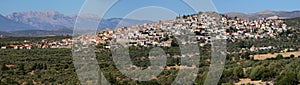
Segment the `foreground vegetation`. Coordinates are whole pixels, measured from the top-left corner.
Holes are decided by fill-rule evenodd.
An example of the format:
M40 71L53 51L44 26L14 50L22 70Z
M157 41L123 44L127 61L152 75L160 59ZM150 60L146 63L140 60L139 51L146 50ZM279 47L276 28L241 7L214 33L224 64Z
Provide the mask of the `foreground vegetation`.
M0 75L1 85L10 84L25 84L29 85L34 84L66 84L71 85L76 84L80 84L76 75L75 69L73 65L72 58L71 49L35 49L33 50L0 50ZM223 83L232 84L239 81L239 78L251 78L252 80L275 81L278 85L290 83L288 85L298 84L298 80L300 80L300 58L294 57L292 58L286 58L270 59L262 61L249 60L231 61L227 61L222 77L219 83L221 84ZM109 57L110 54L108 50L106 51L102 51L97 53L97 58L99 62L99 65L105 76L112 84L163 84L167 85L172 83L176 77L178 69L166 69L160 74L158 78L150 81L144 82L140 82L130 79L123 75L118 71L113 62L111 57ZM202 84L205 80L205 76L207 75L208 69L210 63L203 58L200 63L198 76L194 84ZM143 52L139 52L137 49L133 48L131 50L131 57L133 60L135 65L142 67L150 66L147 60L141 60L140 58L133 55L144 55ZM173 66L178 63L181 59L173 58L168 58L168 66ZM164 48L167 53L178 48ZM147 50L146 48L141 50Z

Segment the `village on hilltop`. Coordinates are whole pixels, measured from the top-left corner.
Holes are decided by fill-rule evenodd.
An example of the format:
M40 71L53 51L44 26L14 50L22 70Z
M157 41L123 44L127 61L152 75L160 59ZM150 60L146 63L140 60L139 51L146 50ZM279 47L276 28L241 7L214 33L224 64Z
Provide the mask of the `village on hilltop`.
M240 39L252 39L273 38L277 38L280 33L288 31L294 31L295 29L286 25L282 19L278 17L274 17L266 18L258 20L248 20L237 18L229 18L225 16L214 13L200 13L198 14L183 16L179 17L174 20L166 21L162 21L150 24L136 25L136 26L117 28L119 29L113 30L103 31L98 34L99 39L98 43L104 44L103 47L109 49L113 45L112 43L117 41L119 42L125 39L129 46L142 46L146 47L157 46L162 46L171 47L173 42L177 42L174 40L174 36L179 35L185 35L184 31L188 31L190 33L194 33L198 43L200 47L210 43L212 39L217 38L222 39L226 39L233 42L236 42ZM272 46L268 46L266 47L253 47L248 50L254 51L262 49L276 49ZM192 43L196 42L191 42L185 41L180 44ZM212 33L219 35L212 37ZM292 36L293 34L288 35Z
M187 33L194 33L193 37L197 40L191 41L183 41L179 44L198 43L200 47L211 43L212 39L226 39L230 41L235 42L239 39L253 39L270 38L274 38L278 37L280 33L288 31L294 31L295 29L291 27L287 26L281 18L277 16L256 20L249 20L237 18L230 18L224 15L221 15L214 12L199 12L198 14L179 16L175 20L163 21L148 24L136 25L127 27L123 27L112 30L108 30L102 31L96 35L90 36L81 36L82 40L90 44L97 45L101 44L102 48L110 49L114 42L123 43L129 46L139 46L146 47L157 46L170 47L177 42L175 36L180 35L184 35ZM20 42L23 44L11 44L1 47L1 49L25 49L48 48L72 48L72 41L71 37L66 39L56 40L52 40L44 39L38 42L32 42L29 40L24 40L24 42ZM267 46L265 47L253 47L247 50L254 51L265 49L277 49L272 46ZM214 36L211 34L218 34ZM292 34L288 35L292 37Z

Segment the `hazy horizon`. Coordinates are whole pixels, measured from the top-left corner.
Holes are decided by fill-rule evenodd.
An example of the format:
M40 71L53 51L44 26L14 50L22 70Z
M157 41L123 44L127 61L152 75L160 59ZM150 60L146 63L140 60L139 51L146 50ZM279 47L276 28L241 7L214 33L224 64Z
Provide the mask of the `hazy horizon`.
M79 13L75 14L77 13L73 14L66 14L62 12L55 10L27 10L25 11L16 11L9 14L4 14L0 13L0 15L5 16L7 16L14 13L31 12L29 11L34 12L40 12L53 11L57 12L66 16L74 16L78 14ZM236 13L251 14L261 12L269 11L280 12L287 12L300 11L300 9L298 10L288 10L290 11L282 10L273 10L265 9L267 10L263 10L255 12L248 13L244 12L237 12L235 11L223 13L219 12L216 12L220 14L232 13ZM117 17L112 17L108 18L102 18L105 19L109 19L118 18L127 19L131 19L133 18L129 18ZM185 15L197 14L199 12L195 12L197 13L185 14L180 15L180 16ZM154 20L140 19L133 19L136 20L141 20L152 21ZM178 14L177 16L179 16Z
M284 1L278 0L263 0L265 1L257 0L246 1L236 0L211 0L211 2L215 7L217 13L222 13L236 12L245 13L245 14L258 12L267 10L280 11L289 11L298 10L300 9L297 3L299 3L300 1L296 0L288 0ZM10 14L14 12L33 11L54 10L66 15L70 15L77 14L79 13L82 7L85 2L85 0L78 0L72 1L72 3L71 4L69 0L62 0L58 1L48 0L43 1L35 0L28 0L24 1L14 0L10 0L8 1L4 1L0 3L0 14L2 15L6 15ZM115 18L121 18L126 16L130 13L140 9L140 8L145 7L153 6L167 8L170 12L170 10L177 14L178 15L185 15L198 13L189 6L182 1L180 0L176 1L172 0L157 1L153 0L135 1L136 0L130 1L119 0L107 13L104 17L104 19ZM154 15L157 14L164 15L160 13L162 11L153 10L151 11L144 11L143 10L144 14L149 14ZM162 18L162 20L166 20L170 19L170 15ZM144 16L134 16L137 17L146 17ZM199 3L199 5L204 5L200 3Z

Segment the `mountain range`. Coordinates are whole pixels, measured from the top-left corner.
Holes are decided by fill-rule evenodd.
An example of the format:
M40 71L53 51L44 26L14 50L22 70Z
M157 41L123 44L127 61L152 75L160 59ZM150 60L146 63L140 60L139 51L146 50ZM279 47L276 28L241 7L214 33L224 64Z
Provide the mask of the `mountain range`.
M277 16L287 18L293 18L300 17L300 11L277 11L267 10L263 11L254 13L250 13L246 14L245 13L235 12L226 13L224 14L230 17L236 17L244 19L251 19L249 20L255 19L266 18L274 16Z
M7 18L4 16L0 15L0 31L13 31L22 30L26 30L37 29L35 27L31 27L31 26L20 22L16 22Z
M0 34L10 34L10 36L14 36L15 34L20 35L33 35L31 36L39 35L43 34L42 32L47 32L43 33L49 35L48 34L60 35L63 33L54 34L57 33L57 29L62 30L66 32L65 34L71 34L67 32L72 32L71 29L73 29L76 19L78 16L77 14L68 16L63 14L56 11L27 11L25 12L17 12L10 14L6 16L0 15ZM123 23L118 26L128 26L139 24L150 23L152 23L152 21L144 20L124 19L120 18L113 18L109 19L102 19L102 21L99 25L99 29L108 28L113 28L117 27L119 23L119 22L123 21L121 22ZM89 14L80 15L82 19L83 18L87 20L92 20L97 21L98 16ZM30 33L34 33L35 34L30 34Z

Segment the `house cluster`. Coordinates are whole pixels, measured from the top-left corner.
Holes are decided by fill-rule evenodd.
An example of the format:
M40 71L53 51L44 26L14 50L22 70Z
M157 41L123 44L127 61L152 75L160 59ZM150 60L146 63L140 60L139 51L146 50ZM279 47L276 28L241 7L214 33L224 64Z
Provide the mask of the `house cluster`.
M284 20L276 19L269 19L251 20L244 20L237 18L235 19L227 20L226 19L224 23L226 24L225 27L227 31L227 34L225 35L229 36L227 37L233 41L237 39L256 39L269 37L274 38L276 38L280 33L285 32L288 30L293 30L292 28L287 26L283 21Z
M72 44L72 39L68 38L64 39L58 40L53 40L43 39L40 44L36 44L36 47L39 48L71 48Z
M72 40L70 38L66 38L66 39L57 40L43 39L40 41L34 41L34 42L29 40L25 40L22 42L11 43L8 45L2 46L1 49L30 49L45 48L43 49L48 48L71 48L72 44Z
M99 43L107 45L104 48L109 48L116 42L120 44L132 46L142 46L146 47L153 46L165 46L170 47L175 40L174 37L182 35L182 36L191 34L191 36L185 37L179 37L175 39L180 42L180 44L194 43L198 43L202 46L209 43L214 39L228 39L232 41L236 41L238 39L249 39L247 38L256 39L269 37L276 38L279 34L288 30L292 30L292 28L287 26L283 21L279 19L275 19L271 18L272 19L249 20L245 20L237 18L231 19L213 12L206 12L192 15L179 17L174 20L155 22L157 23L138 25L132 26L119 28L115 30L111 30L103 31L97 35L100 39ZM195 39L189 39L193 37Z
M29 44L20 44L18 45L14 45L2 46L1 49L33 49L33 46Z

